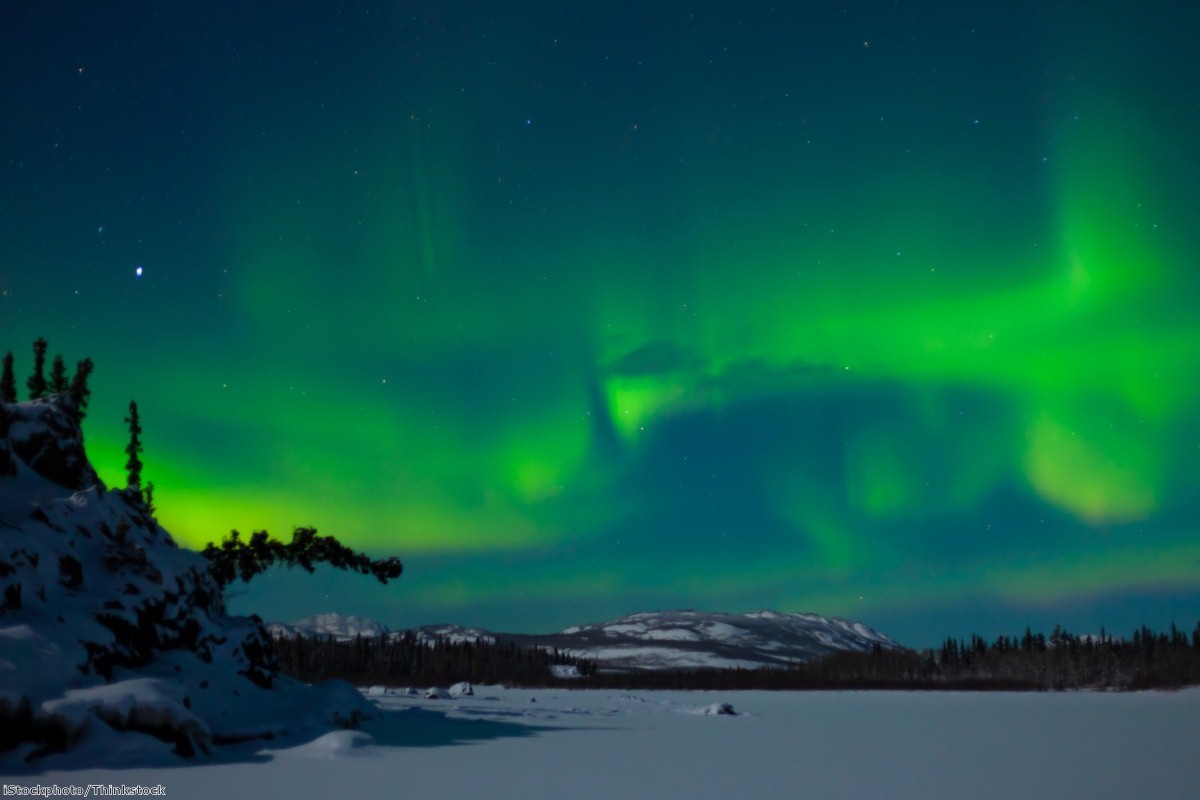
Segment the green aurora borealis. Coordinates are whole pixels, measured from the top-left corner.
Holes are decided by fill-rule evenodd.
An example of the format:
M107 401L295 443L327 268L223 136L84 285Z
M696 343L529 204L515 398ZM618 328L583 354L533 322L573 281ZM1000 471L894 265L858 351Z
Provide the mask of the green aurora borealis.
M228 532L312 525L357 547L404 558L406 575L388 588L342 575L272 575L246 586L234 609L286 620L335 609L401 625L446 621L533 632L654 608L811 611L858 618L914 645L975 630L986 635L1034 628L1193 624L1200 611L1200 65L1193 41L1200 13L1183 3L999 4L990 12L952 3L657 4L420 3L298 9L289 4L8 4L1 11L0 348L13 350L23 378L37 335L68 358L97 361L86 434L90 454L111 486L122 483L125 405L136 398L161 522L184 544L197 547Z

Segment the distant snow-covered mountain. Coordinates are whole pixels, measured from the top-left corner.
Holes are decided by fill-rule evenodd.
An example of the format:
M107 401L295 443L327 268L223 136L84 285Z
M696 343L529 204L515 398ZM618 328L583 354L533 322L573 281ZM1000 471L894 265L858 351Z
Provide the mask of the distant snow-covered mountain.
M510 641L522 646L555 649L596 662L601 668L618 670L780 667L808 661L842 651L868 652L876 645L886 648L900 647L893 639L859 622L814 614L798 614L764 610L741 615L684 610L637 613L606 622L574 626L554 634L493 633L485 630L454 625L431 625L409 630L391 630L377 622L354 616L322 614L288 625L273 622L267 627L274 636L312 635L347 640L359 635L399 637L410 633L430 643L438 638L454 641Z
M718 613L684 610L633 614L606 622L570 627L557 634L516 638L520 643L557 648L598 663L601 668L618 669L756 668L785 666L805 662L841 651L868 652L876 645L889 649L901 646L891 638L859 622L809 613L799 614L766 610L743 614Z
M302 635L322 637L331 636L338 640L352 639L360 635L366 637L376 637L385 635L390 632L388 627L374 620L354 615L344 615L337 613L326 613L308 617L289 624L274 622L268 624L267 629L273 637L292 637L298 634Z
M495 641L495 635L485 630L450 624L429 625L411 629L394 631L378 621L354 615L344 615L333 612L308 617L289 624L278 622L268 623L266 627L271 635L276 638L300 635L322 638L331 637L339 641L349 641L359 636L368 637L401 637L410 633L420 640L432 643L439 639L456 643L466 641L484 641L490 643Z
M439 624L422 626L411 631L420 640L430 641L441 639L452 643L471 642L479 641L488 644L495 643L498 635L483 629L467 627L454 624ZM403 631L398 635L403 635Z

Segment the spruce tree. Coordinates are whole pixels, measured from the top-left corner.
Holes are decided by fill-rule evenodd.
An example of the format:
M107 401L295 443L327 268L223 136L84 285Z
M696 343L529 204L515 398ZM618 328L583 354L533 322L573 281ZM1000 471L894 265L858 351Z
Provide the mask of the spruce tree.
M56 394L63 394L67 392L69 388L65 365L61 354L55 356L51 370L50 385L50 392Z
M30 399L37 399L45 396L47 392L47 384L44 376L45 356L48 342L40 336L33 345L34 359L34 372L27 381L27 387L30 392Z
M404 567L398 558L373 559L342 544L332 536L319 536L315 528L294 528L291 543L285 544L278 540L271 539L266 531L259 531L252 534L248 542L242 540L238 531L234 530L218 545L210 542L201 552L209 561L208 572L224 589L237 578L247 581L278 563L290 568L298 566L312 573L317 563L324 563L339 569L373 575L383 584L400 576Z
M0 402L11 403L17 402L17 398L15 382L13 371L13 356L11 350L3 357L3 363L2 374L0 374Z
M128 474L127 484L128 488L140 491L141 487L141 472L143 464L139 457L143 448L139 437L142 431L139 421L137 406L132 400L129 407L129 415L124 421L129 424L130 432L130 440L125 450L128 455L126 466Z
M153 502L154 490L154 485L151 480L142 490L142 495L143 503L148 513L152 518L156 510Z
M85 358L77 363L77 367L68 391L78 421L82 422L86 415L86 410L91 392L87 385L87 383L94 366L91 358Z

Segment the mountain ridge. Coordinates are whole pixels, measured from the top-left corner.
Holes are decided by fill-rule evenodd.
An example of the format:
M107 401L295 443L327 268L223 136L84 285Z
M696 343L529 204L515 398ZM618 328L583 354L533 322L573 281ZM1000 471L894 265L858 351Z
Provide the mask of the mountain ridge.
M629 670L786 667L842 652L868 652L875 646L891 649L902 647L894 639L858 621L812 613L790 613L766 609L742 614L685 610L637 612L603 622L570 626L554 634L531 634L497 632L451 624L426 625L408 629L390 629L386 625L354 615L322 614L288 625L271 622L267 627L273 636L312 635L347 640L360 634L396 637L411 635L431 642L441 637L455 642L477 640L510 642L519 646L552 649L595 662L600 669Z

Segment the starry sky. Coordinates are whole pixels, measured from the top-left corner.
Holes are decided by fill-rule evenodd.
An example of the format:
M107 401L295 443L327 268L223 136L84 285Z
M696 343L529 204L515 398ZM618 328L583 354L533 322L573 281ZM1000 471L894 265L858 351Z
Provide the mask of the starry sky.
M130 3L3 3L0 17L0 350L12 349L23 379L38 335L69 361L96 360L86 445L107 483L123 485L126 404L137 399L160 520L184 545L198 547L229 532L311 525L373 555L400 555L406 575L390 586L332 572L270 574L234 591L232 610L286 621L327 610L367 615L396 627L445 621L535 633L648 609L812 611L862 620L911 645L1063 624L1075 631L1194 624L1200 612L1200 60L1193 45L1200 14L1187 3L633 2Z

